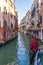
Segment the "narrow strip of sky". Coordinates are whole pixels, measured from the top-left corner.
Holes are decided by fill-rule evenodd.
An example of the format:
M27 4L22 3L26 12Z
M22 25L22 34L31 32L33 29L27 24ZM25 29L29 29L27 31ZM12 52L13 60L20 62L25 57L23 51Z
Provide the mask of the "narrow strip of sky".
M18 20L19 18L18 23L20 23L20 21L23 17L24 15L25 17L26 12L31 8L33 0L15 0L16 8L18 12Z

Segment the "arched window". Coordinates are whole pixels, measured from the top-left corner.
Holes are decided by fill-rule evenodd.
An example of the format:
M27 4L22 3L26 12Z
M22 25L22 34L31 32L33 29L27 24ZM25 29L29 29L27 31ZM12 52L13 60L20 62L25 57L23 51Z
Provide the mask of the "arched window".
M4 21L4 28L8 27L7 26L7 23L5 19Z

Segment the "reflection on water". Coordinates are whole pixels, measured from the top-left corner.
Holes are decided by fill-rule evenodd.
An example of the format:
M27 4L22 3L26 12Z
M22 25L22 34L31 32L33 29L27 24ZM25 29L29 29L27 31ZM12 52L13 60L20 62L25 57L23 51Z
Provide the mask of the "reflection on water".
M10 41L12 42L6 45L1 48L0 49L0 65L29 65L29 49L30 37L31 39L30 35L28 36L18 33L18 38L14 39L16 40Z

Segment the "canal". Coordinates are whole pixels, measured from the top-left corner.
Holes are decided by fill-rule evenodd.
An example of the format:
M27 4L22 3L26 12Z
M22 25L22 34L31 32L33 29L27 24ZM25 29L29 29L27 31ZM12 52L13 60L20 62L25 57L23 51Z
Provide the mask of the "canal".
M18 37L16 38L12 41L0 48L0 65L29 65L29 47L31 36L29 35L27 36L23 34L18 33Z

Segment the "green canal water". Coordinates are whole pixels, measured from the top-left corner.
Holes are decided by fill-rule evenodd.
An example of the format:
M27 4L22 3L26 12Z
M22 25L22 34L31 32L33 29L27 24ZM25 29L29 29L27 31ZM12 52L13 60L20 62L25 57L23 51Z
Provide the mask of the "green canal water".
M31 35L26 36L26 35L18 33L18 37L13 40L0 48L0 65L30 65L30 61L29 50L30 46L29 48L30 44L31 38ZM39 40L39 45L42 44L41 40L40 42Z
M18 33L18 37L16 38L12 41L0 48L0 65L30 65L29 62L30 62L29 57L29 48L31 36L29 35L27 36L23 34Z

